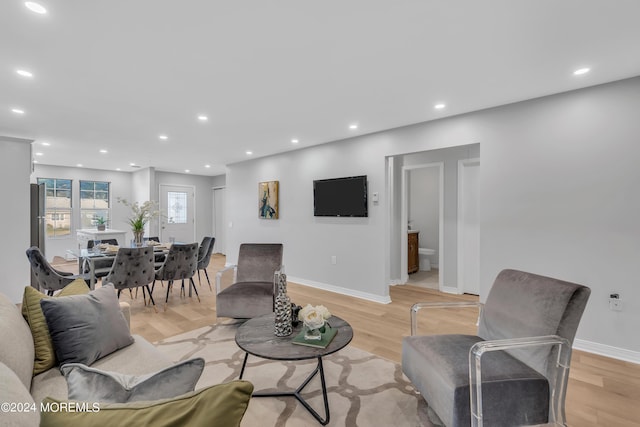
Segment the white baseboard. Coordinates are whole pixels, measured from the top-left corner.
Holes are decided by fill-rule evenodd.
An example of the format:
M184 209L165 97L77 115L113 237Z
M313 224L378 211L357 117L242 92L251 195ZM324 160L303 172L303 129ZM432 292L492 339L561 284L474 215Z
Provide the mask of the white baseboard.
M394 279L390 280L389 286L394 286L404 284L400 279Z
M457 287L449 286L443 286L440 290L441 292L453 294L460 294L460 293Z
M385 304L391 303L391 300L389 296L381 296L369 293L332 285L291 276L287 276L288 281L306 286L329 291L349 296L367 300L378 303Z
M604 356L620 360L637 364L640 364L640 352L630 350L584 340L578 339L574 339L573 348L579 350Z

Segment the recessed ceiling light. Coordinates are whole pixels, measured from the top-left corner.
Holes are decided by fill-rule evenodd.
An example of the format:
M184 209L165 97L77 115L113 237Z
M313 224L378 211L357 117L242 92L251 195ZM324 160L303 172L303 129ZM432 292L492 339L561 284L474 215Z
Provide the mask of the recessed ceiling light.
M15 71L17 74L23 77L32 78L33 76L34 75L30 72L26 70L20 69L19 69Z
M33 160L33 163L38 163L38 161L37 160Z
M291 143L295 144L299 143L299 140L297 139L293 139L292 138Z
M41 14L46 14L47 12L46 8L45 8L41 5L39 3L33 2L24 2L25 6L30 10L36 13Z
M116 168L116 171L121 171L121 168Z
M437 103L439 104L435 104L434 107L436 109L443 109L447 106L443 103Z
M136 166L136 164L132 162L128 164L133 167L134 166Z
M358 129L358 124L351 124L349 127L349 129L353 130Z
M574 71L573 74L576 75L582 75L588 73L590 70L590 68L584 67L586 68L581 68Z
M48 142L44 141L40 143L42 144L41 145L45 146L49 146L52 145Z
M206 163L205 168L209 168L212 166L208 164L207 165Z
M78 167L83 167L83 164L78 163L77 166Z
M105 149L100 149L99 152L103 154L106 154L108 151Z
M208 119L209 118L205 115L198 115L198 120L203 121L207 121Z
M16 108L13 108L11 111L17 114L24 114L25 112L24 110Z
M247 156L248 155L252 155L254 153L251 151L246 151Z
M159 139L163 140L167 140L168 138L168 136L163 134L161 135L159 135Z
M189 169L185 169L185 173L190 173L190 170Z
M44 154L41 152L36 152L35 155L37 156L41 156Z

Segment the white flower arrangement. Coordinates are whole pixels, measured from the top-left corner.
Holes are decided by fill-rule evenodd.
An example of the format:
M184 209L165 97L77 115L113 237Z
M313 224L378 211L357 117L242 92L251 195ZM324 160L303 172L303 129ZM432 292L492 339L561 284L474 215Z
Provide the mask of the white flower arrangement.
M310 329L318 329L322 327L327 319L331 317L331 313L329 311L326 307L322 305L315 306L308 304L299 311L298 318L300 320Z

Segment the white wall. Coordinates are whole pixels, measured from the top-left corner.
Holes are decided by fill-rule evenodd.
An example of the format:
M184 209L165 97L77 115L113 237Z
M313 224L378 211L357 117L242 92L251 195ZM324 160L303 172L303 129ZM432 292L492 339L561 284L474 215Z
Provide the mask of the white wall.
M67 249L78 249L76 230L80 228L80 217L79 208L80 204L79 191L79 180L88 180L110 182L111 204L111 210L109 228L120 230L129 230L130 228L126 220L130 213L129 208L117 202L118 197L131 201L132 196L131 173L84 168L66 167L36 164L31 177L31 182L36 183L38 178L56 178L72 180L72 200L73 212L71 233L68 237L52 238L46 238L45 245L45 256L50 261L56 256L65 257ZM127 240L133 237L128 235Z
M142 204L148 201L157 201L159 210L159 204L155 182L155 168L150 167L131 172L131 189L132 193L130 203L139 202L137 203ZM159 236L159 218L153 218L145 227L145 237ZM128 231L127 241L134 238L133 233L128 225L127 229Z
M154 196L155 200L159 200L159 185L172 185L193 186L195 189L195 202L196 240L201 241L204 236L211 236L213 231L213 212L212 208L213 204L213 198L212 189L214 180L213 177L204 176L189 174L181 174L156 171L155 176L156 187Z
M111 182L111 221L110 228L118 229L127 231L127 241L133 238L127 219L130 215L130 209L117 201L118 197L126 199L131 202L135 201L158 200L159 183L196 186L196 235L198 239L212 234L212 177L187 174L180 174L160 172L152 168L143 169L132 173L81 168L52 166L37 164L31 177L31 182L36 182L37 178L61 178L73 180L72 201L74 207L79 206L79 180L95 180ZM64 257L67 249L77 248L77 243L75 231L79 223L79 212L74 212L73 225L73 231L69 237L52 239L48 238L46 242L45 251L47 259L51 260L55 255ZM158 225L157 221L149 226L148 235L158 235Z
M388 260L389 227L385 177L387 173L385 157L481 142L482 158L480 222L481 232L481 299L485 298L497 273L504 268L518 268L591 286L592 295L577 336L584 347L594 342L596 351L624 354L640 362L640 337L636 330L640 320L640 287L637 283L640 271L640 198L637 185L640 180L640 146L637 142L640 134L640 77L618 82L373 134L276 156L230 165L227 178L228 218L235 224L229 231L229 255L233 257L241 241L284 241L287 269L291 275L381 297L388 296L387 284L395 267ZM380 192L380 205L370 209L370 218L361 220L318 220L312 215L311 182L314 178L368 174L370 191ZM266 222L257 219L257 182L270 179L281 180L281 220ZM624 312L609 312L607 298L611 291L619 292L623 300ZM338 254L337 266L330 265L329 257Z
M30 285L30 268L25 251L30 247L30 190L31 140L27 140L0 136L0 176L4 185L3 191L5 203L0 212L0 224L3 224L2 241L3 241L0 259L0 271L2 271L2 280L0 280L0 291L8 297L13 302L21 302L24 288Z
M384 194L385 182L384 178L385 158L378 156L370 156L357 144L330 144L262 159L230 165L227 176L227 221L234 225L227 231L227 261L235 264L240 243L249 242L282 242L284 246L284 261L289 279L332 289L348 290L353 294L381 301L388 301L388 282L385 278L385 231L384 196L379 204L373 204L369 198L369 216L365 218L330 218L313 216L313 180L367 174L369 196L374 192ZM279 206L280 218L276 220L259 219L258 214L258 182L279 180ZM336 256L337 264L331 265L331 256ZM377 253L372 257L372 250Z

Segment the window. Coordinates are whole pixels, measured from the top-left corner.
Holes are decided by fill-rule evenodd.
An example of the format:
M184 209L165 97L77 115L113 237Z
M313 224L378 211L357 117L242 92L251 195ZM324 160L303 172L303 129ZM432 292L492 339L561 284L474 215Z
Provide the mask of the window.
M110 190L110 182L90 181L80 181L80 228L95 228L98 218L103 218L109 225L110 203Z
M72 181L67 179L60 179L38 178L38 184L45 184L45 219L46 233L47 237L62 237L69 236L71 231L71 211L72 207L71 194Z
M172 192L170 191L167 193L168 197L168 222L175 224L187 224L187 192Z

